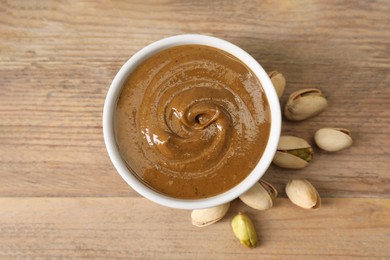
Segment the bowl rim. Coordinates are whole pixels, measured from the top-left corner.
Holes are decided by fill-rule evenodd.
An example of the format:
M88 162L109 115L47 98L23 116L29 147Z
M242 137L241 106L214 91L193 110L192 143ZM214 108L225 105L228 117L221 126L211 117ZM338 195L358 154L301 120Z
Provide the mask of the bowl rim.
M144 197L158 204L172 208L192 210L213 207L229 202L235 199L252 187L265 173L272 161L278 145L281 129L281 113L279 99L268 75L258 62L250 55L245 51L232 43L216 37L197 34L183 34L161 39L150 44L135 53L120 69L114 78L110 86L105 99L103 111L103 133L105 145L110 158L117 171L126 182L130 186L138 193ZM143 183L135 176L131 172L123 161L116 144L114 129L114 114L117 102L123 86L131 72L137 67L146 59L158 52L171 47L188 44L197 44L209 46L220 49L229 53L236 57L250 68L261 83L269 103L271 116L271 122L270 135L264 152L256 166L248 176L243 181L224 193L212 197L201 199L181 199L168 196L153 190Z

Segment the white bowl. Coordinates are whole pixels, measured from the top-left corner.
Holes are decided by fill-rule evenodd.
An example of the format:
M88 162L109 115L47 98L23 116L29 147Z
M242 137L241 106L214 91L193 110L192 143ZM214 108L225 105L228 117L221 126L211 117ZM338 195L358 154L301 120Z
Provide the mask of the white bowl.
M184 34L163 39L155 42L143 48L134 55L124 64L115 77L110 87L105 100L103 115L103 131L105 143L108 153L113 164L118 172L127 183L138 193L148 199L154 202L168 207L182 209L196 209L212 207L231 201L245 192L250 188L261 178L268 168L275 154L280 135L281 127L281 116L279 100L270 79L267 74L257 61L246 52L235 45L224 40L209 36L190 34ZM120 154L115 141L113 120L117 102L119 96L122 88L131 72L146 59L158 52L170 47L188 44L196 44L205 45L217 48L229 53L236 57L248 66L260 81L264 90L270 106L271 116L271 126L269 139L263 155L252 172L240 183L231 189L219 195L203 199L180 199L167 196L151 189L139 180L133 174L126 166Z

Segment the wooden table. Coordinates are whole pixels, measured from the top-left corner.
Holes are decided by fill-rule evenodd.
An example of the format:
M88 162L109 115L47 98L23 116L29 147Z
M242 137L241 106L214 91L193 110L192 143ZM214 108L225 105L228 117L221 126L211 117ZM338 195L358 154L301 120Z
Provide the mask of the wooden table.
M297 258L318 259L332 257L343 259L361 257L389 259L390 255L390 45L390 1L237 1L16 1L0 1L0 116L0 259L220 259ZM315 87L322 89L330 101L327 110L317 117L300 123L283 122L282 133L304 137L313 144L312 137L317 129L328 126L345 127L352 131L354 144L350 149L334 154L323 152L316 148L314 161L308 168L298 171L290 171L271 166L264 178L274 184L281 193L273 209L262 212L250 209L238 201L233 201L229 214L221 221L202 230L191 225L190 212L161 207L139 196L121 179L109 160L102 137L102 112L104 99L111 81L122 64L142 47L158 39L184 33L198 33L220 37L240 46L252 55L269 71L276 69L282 72L288 81L282 104L291 92L302 88ZM294 206L285 196L284 187L287 181L294 178L306 178L316 186L323 199L323 207L318 211L312 212ZM245 211L254 220L260 239L260 245L251 251L237 242L230 228L231 219L239 211Z

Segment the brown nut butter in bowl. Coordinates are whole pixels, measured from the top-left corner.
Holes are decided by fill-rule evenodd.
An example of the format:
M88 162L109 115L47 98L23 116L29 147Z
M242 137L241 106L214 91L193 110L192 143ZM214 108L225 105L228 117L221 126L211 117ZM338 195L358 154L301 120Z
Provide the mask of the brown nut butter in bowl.
M117 145L123 159L137 178L156 191L172 197L184 199L197 199L210 197L223 193L237 185L247 177L258 163L267 145L271 123L270 107L260 82L251 70L236 57L216 48L202 45L182 45L163 50L147 59L130 74L118 99L115 115L115 132Z

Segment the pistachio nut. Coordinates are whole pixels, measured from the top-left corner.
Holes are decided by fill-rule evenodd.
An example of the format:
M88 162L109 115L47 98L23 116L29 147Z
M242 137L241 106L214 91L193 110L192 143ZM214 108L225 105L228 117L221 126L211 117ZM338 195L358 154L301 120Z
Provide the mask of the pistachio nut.
M326 151L331 152L336 152L347 148L351 146L352 144L351 132L349 130L341 128L322 128L317 131L314 136L314 139L317 145L317 146Z
M194 226L201 227L207 226L212 224L222 219L226 214L230 206L230 203L226 203L215 207L203 209L193 210L191 214L192 223Z
M298 137L292 136L281 136L279 142L276 153L273 159L273 163L278 166L283 168L296 169L300 169L306 167L312 159L313 155L313 150L310 145L303 139Z
M271 208L273 205L273 200L277 197L278 193L276 189L269 183L265 181L261 180L260 181L256 183L246 192L239 197L242 202L243 202L250 207L251 207L258 210L265 210Z
M257 243L257 236L255 228L253 224L253 223L248 216L240 212L235 216L232 221L232 228L235 235L240 241L240 243L244 245L249 248L253 248L256 247Z
M284 109L284 114L287 119L294 121L299 121L307 119L316 115L324 111L327 106L327 100L324 95L319 89L312 88L310 89L304 89L293 92L289 97Z
M282 73L281 73L277 71L273 71L268 74L276 91L279 98L282 96L285 89L286 84L286 80Z
M309 181L302 179L296 179L288 182L285 190L288 197L294 204L303 208L308 209L319 209L321 206L321 199L317 191L313 185Z

